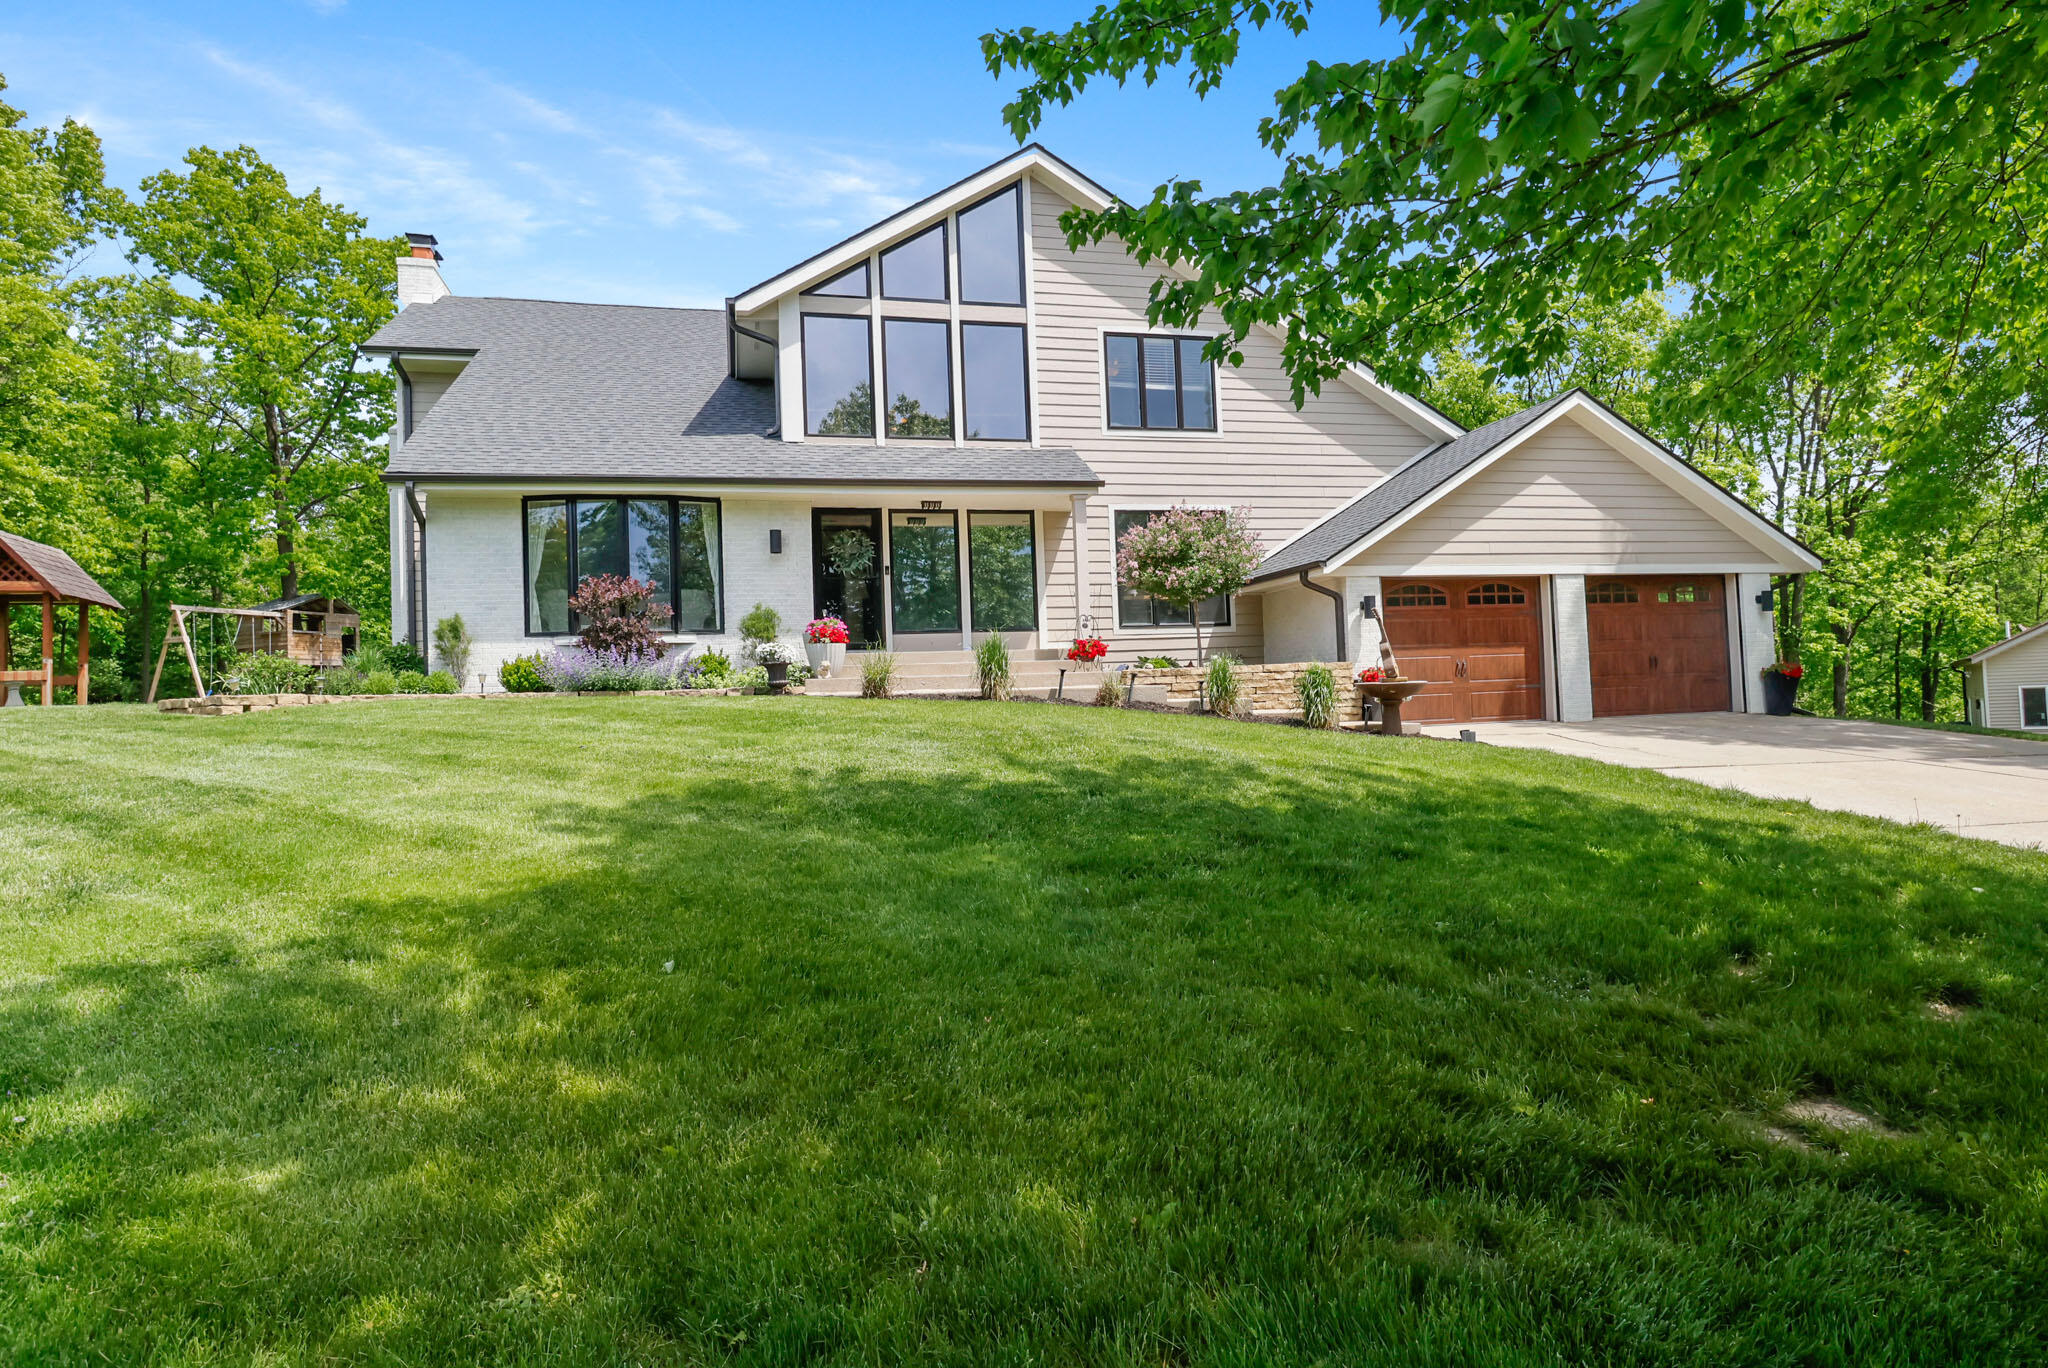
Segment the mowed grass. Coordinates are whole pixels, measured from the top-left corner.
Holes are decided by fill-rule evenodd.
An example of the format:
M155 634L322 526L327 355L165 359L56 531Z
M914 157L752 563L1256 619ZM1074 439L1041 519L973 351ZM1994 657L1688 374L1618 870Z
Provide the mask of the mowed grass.
M749 699L363 704L208 720L113 708L0 714L0 1363L2009 1364L2041 1362L2048 1244L2048 857L1537 753L1043 705ZM1811 1095L1858 1108L1886 1131L1832 1132L1778 1117Z

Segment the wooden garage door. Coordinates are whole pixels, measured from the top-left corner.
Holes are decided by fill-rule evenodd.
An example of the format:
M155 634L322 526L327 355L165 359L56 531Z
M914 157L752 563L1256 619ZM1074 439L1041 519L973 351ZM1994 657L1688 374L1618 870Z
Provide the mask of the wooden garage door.
M1432 685L1403 708L1405 718L1427 722L1462 722L1534 719L1543 716L1540 599L1534 580L1390 580L1386 582L1384 615L1390 641L1404 675L1430 681Z
M1721 577L1669 577L1587 578L1587 617L1594 713L1596 717L1644 714L1728 710L1730 703L1725 587Z

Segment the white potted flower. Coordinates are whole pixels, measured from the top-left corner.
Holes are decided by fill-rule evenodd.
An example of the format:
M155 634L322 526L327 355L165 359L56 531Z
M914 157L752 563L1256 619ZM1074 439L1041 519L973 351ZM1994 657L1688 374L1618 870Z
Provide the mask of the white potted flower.
M765 668L771 693L780 694L786 692L788 685L788 673L790 666L802 659L792 647L780 641L772 640L760 644L754 651L754 660Z

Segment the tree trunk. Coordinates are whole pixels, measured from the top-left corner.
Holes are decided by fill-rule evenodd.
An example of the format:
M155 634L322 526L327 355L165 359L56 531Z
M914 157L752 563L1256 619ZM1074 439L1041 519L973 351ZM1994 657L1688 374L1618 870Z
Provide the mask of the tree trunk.
M1846 717L1850 670L1850 659L1855 633L1854 627L1834 626L1829 628L1842 649L1832 666L1832 702L1833 712L1836 717Z
M1923 618L1922 625L1920 664L1920 715L1922 721L1933 722L1936 716L1939 686L1938 663L1935 657L1935 622L1930 618Z
M1197 647L1197 667L1205 663L1205 654L1200 619L1200 613L1201 603L1190 604L1190 614Z
M131 641L140 640L137 649L137 680L141 679L142 673L148 668L153 619L154 599L149 570L150 562L149 531L147 527L142 529L139 551L139 622L136 629L124 632L124 647Z
M1893 715L1896 720L1903 717L1902 659L1903 643L1903 627L1895 629L1893 676L1894 689L1893 708Z
M292 515L288 496L291 473L291 452L284 433L282 417L276 405L265 403L264 408L265 435L273 470L272 497L277 552L281 563L281 597L290 598L298 593L298 567L295 556L294 534L296 525Z

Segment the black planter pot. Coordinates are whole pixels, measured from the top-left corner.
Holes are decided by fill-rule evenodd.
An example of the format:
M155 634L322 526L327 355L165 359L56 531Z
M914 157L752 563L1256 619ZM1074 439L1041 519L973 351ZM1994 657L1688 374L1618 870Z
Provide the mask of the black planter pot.
M768 662L765 666L769 688L772 693L779 694L787 692L789 684L788 676L789 666L787 662Z
M1763 674L1765 710L1769 716L1788 716L1793 713L1796 701L1798 681L1775 671L1770 671Z

